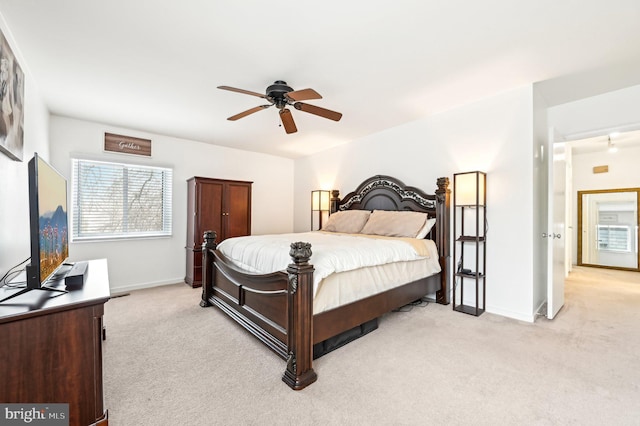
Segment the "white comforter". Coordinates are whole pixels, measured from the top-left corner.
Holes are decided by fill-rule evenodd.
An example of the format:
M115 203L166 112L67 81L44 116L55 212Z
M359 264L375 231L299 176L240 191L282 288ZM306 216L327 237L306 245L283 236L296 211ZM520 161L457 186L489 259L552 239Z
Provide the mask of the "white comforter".
M433 241L402 238L360 236L317 231L313 232L239 237L225 240L216 247L237 266L252 273L262 274L285 270L292 261L289 255L290 244L299 241L311 243L312 256L310 262L314 267L314 298L317 293L320 281L333 273L353 270L364 267L382 265L394 262L417 260L437 256L437 250Z

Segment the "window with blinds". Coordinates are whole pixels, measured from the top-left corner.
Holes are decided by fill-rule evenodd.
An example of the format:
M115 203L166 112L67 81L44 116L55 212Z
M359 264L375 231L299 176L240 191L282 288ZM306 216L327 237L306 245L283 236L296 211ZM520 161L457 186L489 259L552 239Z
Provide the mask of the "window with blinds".
M172 170L167 168L73 159L72 164L72 240L87 240L121 238L167 236L171 235L172 229L171 213L172 209Z
M628 226L610 225L597 225L598 249L602 251L610 251L627 252L631 251L630 236L630 229Z

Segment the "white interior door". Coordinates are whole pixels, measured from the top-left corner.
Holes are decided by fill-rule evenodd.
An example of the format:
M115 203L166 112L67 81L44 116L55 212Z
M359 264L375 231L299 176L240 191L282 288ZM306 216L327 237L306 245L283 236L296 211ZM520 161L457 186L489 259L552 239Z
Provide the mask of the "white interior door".
M547 272L547 318L553 319L564 304L565 257L566 228L565 222L566 174L565 143L553 143L553 133L550 132L549 142L548 169L548 226L547 237L548 241Z

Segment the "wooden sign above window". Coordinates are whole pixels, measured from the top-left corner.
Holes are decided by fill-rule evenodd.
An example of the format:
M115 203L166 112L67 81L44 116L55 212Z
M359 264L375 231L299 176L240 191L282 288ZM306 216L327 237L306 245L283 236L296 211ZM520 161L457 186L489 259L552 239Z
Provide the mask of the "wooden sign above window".
M129 154L145 156L151 157L151 140L114 134L109 133L105 133L104 148L105 151L115 152Z

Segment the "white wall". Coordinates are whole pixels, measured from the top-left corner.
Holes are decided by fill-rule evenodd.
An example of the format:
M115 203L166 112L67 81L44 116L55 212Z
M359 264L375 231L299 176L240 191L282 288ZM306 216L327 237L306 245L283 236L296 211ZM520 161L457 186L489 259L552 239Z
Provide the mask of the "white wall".
M0 152L0 277L12 267L26 259L30 256L28 184L27 162L32 158L34 152L38 152L43 158L48 159L49 155L48 129L49 123L49 114L36 85L30 73L29 68L4 21L0 14L0 28L7 39L25 75L24 112L24 149L22 162L14 161Z
M573 162L573 174L574 190L572 196L575 202L577 195L577 191L600 189L608 189L640 187L640 147L624 148L626 147L619 147L617 153L594 153L574 154L572 158ZM593 173L593 167L602 165L608 165L608 173Z
M339 189L343 196L365 179L376 174L385 174L399 178L407 184L421 188L432 194L436 188L436 179L441 176L452 178L454 173L475 170L487 171L487 218L490 226L487 235L487 311L528 321L533 321L532 288L533 159L531 154L533 135L533 98L532 85L495 95L487 99L384 131L318 154L295 160L295 231L309 230L309 196L311 189Z
M137 288L180 282L185 278L185 264L187 179L193 176L252 181L252 234L291 232L293 228L293 160L267 155L232 149L193 141L114 127L108 125L56 116L51 116L51 163L70 180L71 172L71 157L79 157L172 167L174 172L173 197L173 235L169 238L97 242L78 242L70 244L70 260L108 258L111 292L126 291ZM103 152L104 132L144 138L152 140L152 158Z

